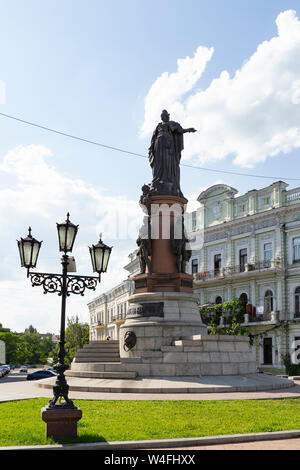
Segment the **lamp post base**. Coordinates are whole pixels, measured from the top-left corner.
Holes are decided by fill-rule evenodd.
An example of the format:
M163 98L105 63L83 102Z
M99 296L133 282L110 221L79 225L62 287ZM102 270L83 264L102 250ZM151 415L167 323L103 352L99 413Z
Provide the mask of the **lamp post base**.
M70 438L77 438L77 422L82 418L82 412L79 408L75 407L73 409L61 407L61 409L59 405L53 408L46 406L41 409L42 420L46 422L46 438L50 437L56 440L62 440Z

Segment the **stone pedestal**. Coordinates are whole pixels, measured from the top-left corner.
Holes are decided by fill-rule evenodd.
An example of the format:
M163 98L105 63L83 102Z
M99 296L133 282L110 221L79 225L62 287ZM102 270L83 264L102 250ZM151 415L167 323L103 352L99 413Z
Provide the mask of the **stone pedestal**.
M182 257L185 248L183 219L184 209L188 201L184 198L173 196L161 195L155 196L151 195L150 199L152 204L148 206L151 228L151 265L152 273L150 274L147 268L145 273L138 275L133 278L135 285L134 293L157 292L186 292L193 293L193 276L186 274L182 268L184 263Z
M193 276L185 273L173 273L169 274L165 273L156 273L154 274L139 274L134 277L135 287L135 293L137 294L141 293L156 292L182 292L193 293Z
M183 292L153 292L151 293L135 294L129 298L129 306L125 322L120 328L120 358L124 358L141 357L146 351L161 351L161 346L171 346L174 340L193 335L207 335L207 327L202 322L197 303L197 298L195 295ZM129 330L136 335L137 340L136 345L132 351L126 351L124 348L124 337Z
M82 411L78 408L72 409L63 408L58 406L54 408L50 408L47 406L41 409L42 420L46 422L46 437L50 437L56 440L62 440L70 438L77 438L77 422L81 419L82 415Z

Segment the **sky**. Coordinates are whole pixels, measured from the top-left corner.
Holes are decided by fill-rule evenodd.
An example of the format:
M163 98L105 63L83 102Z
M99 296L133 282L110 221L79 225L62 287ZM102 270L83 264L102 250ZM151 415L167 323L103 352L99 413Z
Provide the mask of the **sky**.
M181 167L181 186L192 210L197 207L197 197L203 189L217 183L225 183L237 189L240 194L264 187L279 179L286 181L291 189L300 186L299 155L300 135L300 9L298 0L225 0L151 0L85 0L13 0L9 2L0 0L0 245L1 258L0 279L0 324L19 333L31 324L42 333L60 331L60 298L55 294L44 295L40 287L32 287L25 270L20 267L16 240L27 235L28 225L32 227L33 236L43 241L37 267L38 272L61 272L56 223L64 220L68 211L73 223L80 224L73 251L78 274L93 275L87 246L97 242L102 231L104 242L113 247L109 268L95 292L87 292L84 297L72 295L68 298L67 316L78 315L81 321L89 321L87 303L126 278L128 273L122 268L128 263L128 254L136 248L135 242L142 217L138 202L143 184L151 182L151 170L146 157L153 130L159 121L162 109L167 109L173 120L197 129L197 133L186 135L182 162L199 168ZM4 114L101 144L139 154L133 155L57 134L7 117Z

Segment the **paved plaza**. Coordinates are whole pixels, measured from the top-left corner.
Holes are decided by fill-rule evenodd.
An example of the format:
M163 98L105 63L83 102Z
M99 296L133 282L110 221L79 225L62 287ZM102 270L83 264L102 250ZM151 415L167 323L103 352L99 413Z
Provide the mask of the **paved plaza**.
M211 400L254 399L268 399L291 398L300 398L300 380L294 380L295 385L288 388L281 388L265 391L245 392L241 392L197 393L120 393L98 392L76 391L71 389L69 395L71 399L111 400L206 400ZM26 374L22 373L16 370L0 380L0 401L6 401L39 397L52 397L52 389L41 387L40 384L49 381L49 379L38 381L26 381ZM68 383L73 382L68 377ZM167 380L162 378L161 383Z

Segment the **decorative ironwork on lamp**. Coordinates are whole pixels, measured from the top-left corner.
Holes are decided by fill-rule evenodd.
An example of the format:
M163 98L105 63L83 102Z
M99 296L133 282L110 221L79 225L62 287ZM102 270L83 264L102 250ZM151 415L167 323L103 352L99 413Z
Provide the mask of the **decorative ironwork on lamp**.
M84 295L85 289L95 290L98 282L100 282L100 273L106 272L110 255L112 248L106 245L100 240L98 244L91 247L90 250L94 272L98 272L99 277L68 274L68 268L71 258L66 254L72 251L79 226L70 222L68 212L66 221L57 225L59 244L59 250L64 253L61 260L62 268L62 274L31 272L29 270L36 267L37 260L40 248L42 243L32 237L30 227L28 236L17 241L20 255L21 266L27 268L27 275L30 279L33 286L43 286L44 294L51 293L56 293L62 298L61 307L61 320L58 362L54 367L58 375L53 390L53 396L48 405L49 408L65 408L72 409L76 408L72 401L68 396L69 388L65 379L64 372L68 369L68 365L64 363L65 353L65 326L66 298L71 294L75 294ZM56 403L63 397L64 402Z

